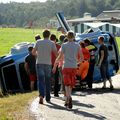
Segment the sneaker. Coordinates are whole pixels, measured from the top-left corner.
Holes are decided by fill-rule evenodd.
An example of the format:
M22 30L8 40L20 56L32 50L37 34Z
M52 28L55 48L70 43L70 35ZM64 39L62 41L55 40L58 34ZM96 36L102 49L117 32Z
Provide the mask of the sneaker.
M51 101L50 100L46 100L47 103L51 103Z
M68 102L69 102L66 96L64 97L66 97L64 106L67 107L68 107Z
M114 88L112 84L110 87L110 90L113 90Z
M68 103L66 101L64 105L66 108L68 105Z
M59 97L59 95L58 94L54 94L54 97Z
M43 97L40 97L39 102L39 104L43 104Z
M64 95L65 101L65 102L64 106L67 107L68 107L68 102L69 104L68 98L65 96Z
M72 104L72 98L70 97L69 101L68 108L72 109L73 105Z
M105 85L104 87L103 85L102 89L106 89Z

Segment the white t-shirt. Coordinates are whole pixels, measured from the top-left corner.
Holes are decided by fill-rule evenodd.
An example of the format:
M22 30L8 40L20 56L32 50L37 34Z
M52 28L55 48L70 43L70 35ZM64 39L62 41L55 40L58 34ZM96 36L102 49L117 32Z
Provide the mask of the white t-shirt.
M57 51L56 47L54 42L53 42L49 40L46 39L42 40L38 40L35 45L34 47L37 51L37 55L36 64L44 64L51 65L51 55L52 51Z
M80 49L80 45L78 43L72 42L66 42L68 43L64 43L61 48L62 53L63 51L64 57L64 63L63 67L66 68L77 68L77 56Z

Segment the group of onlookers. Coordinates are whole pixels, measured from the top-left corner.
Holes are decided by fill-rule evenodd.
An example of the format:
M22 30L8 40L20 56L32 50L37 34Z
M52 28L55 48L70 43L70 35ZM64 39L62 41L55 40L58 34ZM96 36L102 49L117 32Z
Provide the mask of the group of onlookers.
M35 35L36 42L34 46L35 47L29 47L28 49L30 53L29 54L25 59L25 68L29 75L31 83L31 90L35 89L34 88L34 83L37 78L38 82L39 98L39 103L43 105L43 98L45 97L46 101L50 103L51 95L50 97L51 87L51 81L54 80L54 95L55 97L59 97L59 90L63 91L66 98L65 101L65 106L68 108L72 108L72 99L71 95L72 91L76 84L76 79L78 79L81 81L86 81L89 89L92 89L94 67L96 62L95 57L95 53L98 49L90 40L86 39L79 43L75 42L75 34L71 31L68 32L61 35L60 34L59 40L59 42L56 36L57 35L51 34L49 30L44 30L43 33L43 39L42 41L40 35ZM98 67L100 68L101 76L102 77L104 82L103 89L106 88L106 80L108 79L110 83L110 88L113 89L112 81L111 80L108 73L108 51L106 46L104 43L104 38L105 37L101 36L98 39L99 45L100 43L99 54ZM61 85L61 87L59 87L59 82Z

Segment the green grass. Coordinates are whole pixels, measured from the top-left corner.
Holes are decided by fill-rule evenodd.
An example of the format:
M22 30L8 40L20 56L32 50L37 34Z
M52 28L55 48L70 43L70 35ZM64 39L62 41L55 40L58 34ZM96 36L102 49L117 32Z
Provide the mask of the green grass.
M11 47L17 43L22 42L35 42L34 37L36 34L40 34L42 38L42 31L44 30L40 29L32 29L16 28L0 28L0 56L2 56L9 53ZM55 30L52 30L51 29L52 33L58 34L59 33Z
M120 37L116 37L116 40L120 51Z
M32 29L16 28L0 28L0 56L2 56L8 54L12 46L16 44L16 43L23 42L35 42L34 37L36 34L40 34L42 38L42 31L44 30L40 29ZM51 30L53 32L51 33L55 33L58 37L59 34L60 33L55 30ZM120 37L117 37L116 39L119 46L120 46ZM120 47L119 48L120 50Z
M0 98L0 120L23 120L28 118L28 112L29 114L27 107L31 101L32 100L37 96L38 96L38 93L36 92L31 92L33 93L19 94L15 95L11 95L7 97Z

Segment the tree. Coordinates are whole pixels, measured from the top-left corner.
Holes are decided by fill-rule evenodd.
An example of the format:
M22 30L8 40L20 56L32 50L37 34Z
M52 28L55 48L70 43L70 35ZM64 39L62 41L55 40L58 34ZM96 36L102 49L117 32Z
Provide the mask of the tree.
M107 10L120 9L120 0L48 0L44 3L40 2L24 3L20 3L12 2L4 4L2 2L0 5L0 24L6 24L8 25L13 24L17 26L22 27L30 21L32 21L36 23L38 23L43 26L52 18L55 17L55 13L62 11L67 18L73 18L77 16L79 17L83 17L84 12L88 12L92 13L93 16L96 16L102 12L102 11Z

